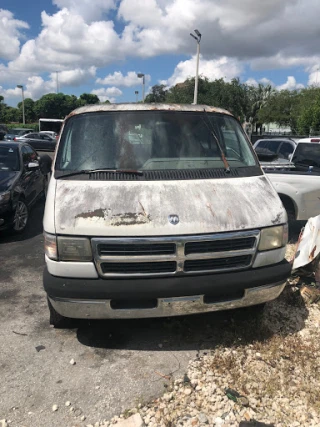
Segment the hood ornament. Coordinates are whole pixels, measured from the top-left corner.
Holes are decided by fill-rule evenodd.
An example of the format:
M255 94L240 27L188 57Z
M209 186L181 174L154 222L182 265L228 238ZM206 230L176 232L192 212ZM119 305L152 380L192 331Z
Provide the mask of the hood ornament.
M179 223L179 216L174 214L172 214L168 216L168 218L169 222L173 225L175 225Z

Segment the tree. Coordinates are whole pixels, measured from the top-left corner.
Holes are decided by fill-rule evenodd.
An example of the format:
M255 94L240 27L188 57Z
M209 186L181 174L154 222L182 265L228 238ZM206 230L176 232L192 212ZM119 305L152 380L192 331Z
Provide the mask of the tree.
M150 93L146 96L145 101L146 103L150 103L154 102L157 103L161 103L166 101L167 90L165 90L165 85L161 84L162 85L154 85L151 89L151 93Z
M84 93L79 97L79 106L81 106L93 104L98 104L100 101L97 95L96 94Z
M296 130L297 122L297 110L299 98L299 92L297 91L281 90L283 91L276 92L268 101L258 112L258 121L262 123L276 123L280 126L289 126L292 130Z
M61 93L56 94L54 93L45 95L37 101L35 103L35 111L38 118L58 118L63 119L67 115L73 110L79 106L79 102L78 98L74 95L65 95Z
M34 110L35 104L35 103L31 98L27 98L24 100L25 118L26 123L31 123L35 121L37 117L36 118L35 108ZM21 117L22 115L22 102L19 102L17 106L18 108L21 112Z
M253 125L256 125L256 131L259 127L261 133L263 123L259 121L259 117L258 114L260 110L268 104L276 92L276 91L270 84L266 85L259 83L257 87L253 86L249 87L249 91L248 95L249 97L249 101L251 108L248 110L246 120Z

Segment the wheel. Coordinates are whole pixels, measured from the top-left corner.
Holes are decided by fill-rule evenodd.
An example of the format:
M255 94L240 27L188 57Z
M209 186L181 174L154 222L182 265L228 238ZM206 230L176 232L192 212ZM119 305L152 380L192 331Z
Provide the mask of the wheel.
M13 224L12 228L15 233L22 233L26 228L28 223L29 215L28 207L23 199L19 199L17 203L14 215Z
M69 326L70 326L71 320L71 319L65 317L59 314L54 308L51 303L49 299L47 298L48 305L50 314L50 325L54 326L54 328L65 328Z

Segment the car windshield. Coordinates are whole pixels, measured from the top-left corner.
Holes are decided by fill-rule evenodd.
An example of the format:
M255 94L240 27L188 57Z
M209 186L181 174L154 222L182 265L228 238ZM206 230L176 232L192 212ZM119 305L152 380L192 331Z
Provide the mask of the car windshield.
M0 172L7 171L18 171L20 170L20 166L19 153L17 148L15 147L8 147L0 146Z
M318 168L320 168L320 143L299 143L294 153L292 160L293 163L306 166L306 167L311 166Z
M129 111L127 112L108 112L88 113L74 116L69 119L65 126L59 147L56 164L56 171L75 171L100 169L163 170L217 168L223 168L224 166L217 139L231 169L257 165L255 158L251 150L241 127L237 121L229 115L200 112Z
M26 130L24 129L12 129L8 132L11 134L16 135L22 135L25 131L26 133ZM31 131L29 130L28 130L29 133Z

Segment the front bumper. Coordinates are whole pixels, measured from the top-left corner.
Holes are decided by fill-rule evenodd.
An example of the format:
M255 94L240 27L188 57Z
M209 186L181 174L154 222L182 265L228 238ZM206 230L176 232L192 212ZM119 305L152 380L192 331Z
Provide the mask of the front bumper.
M291 266L288 262L284 261L279 264L262 268L238 272L206 275L137 279L75 279L55 277L44 271L44 287L53 306L57 312L66 317L75 318L102 319L109 318L130 318L161 317L191 314L230 309L258 304L273 300L280 295L291 272Z
M183 297L159 298L154 301L148 303L153 307L148 307L134 303L126 307L121 305L117 308L112 305L112 300L82 300L55 298L49 297L50 302L57 312L63 316L71 318L104 319L112 318L117 319L147 318L175 316L202 313L238 308L260 304L277 298L281 293L285 286L285 282L280 282L274 284L245 290L242 298L217 302L206 302L204 295L189 296Z

